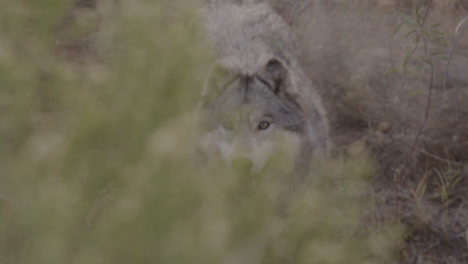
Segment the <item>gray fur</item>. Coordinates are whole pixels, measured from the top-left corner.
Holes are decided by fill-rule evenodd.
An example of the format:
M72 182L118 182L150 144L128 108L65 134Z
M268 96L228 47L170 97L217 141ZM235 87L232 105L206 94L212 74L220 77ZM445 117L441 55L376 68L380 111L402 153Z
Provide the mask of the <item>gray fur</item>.
M209 76L204 92L206 98L203 109L209 117L208 126L213 132L230 112L239 112L246 107L251 109L238 115L236 127L230 133L245 139L253 137L264 137L265 131L259 132L256 123L266 118L275 124L275 128L291 133L300 139L300 147L296 164L297 169L307 170L310 159L314 156L324 156L327 152L327 122L321 101L311 82L306 76L298 60L298 46L290 28L285 22L269 5L255 1L208 1L206 13L206 31L208 39L215 51L218 60ZM231 140L234 135L216 135L217 140ZM253 141L244 143L251 146Z

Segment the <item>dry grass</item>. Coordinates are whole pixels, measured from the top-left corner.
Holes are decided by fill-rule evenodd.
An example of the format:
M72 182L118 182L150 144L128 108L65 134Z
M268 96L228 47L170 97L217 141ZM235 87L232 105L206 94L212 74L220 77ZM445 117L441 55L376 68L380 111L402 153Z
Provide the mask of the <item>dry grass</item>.
M368 212L370 221L377 225L391 221L399 223L406 229L406 237L401 245L400 263L466 263L468 259L468 96L468 78L466 72L468 66L467 45L468 35L455 35L455 28L468 14L466 1L390 1L297 1L312 3L300 17L294 19L296 27L301 34L303 46L308 50L306 64L326 99L337 153L342 153L355 142L364 142L379 165L373 174L369 196L376 201L375 209ZM454 55L447 68L449 55L452 50ZM295 10L285 10L285 15ZM429 31L436 28L437 33Z

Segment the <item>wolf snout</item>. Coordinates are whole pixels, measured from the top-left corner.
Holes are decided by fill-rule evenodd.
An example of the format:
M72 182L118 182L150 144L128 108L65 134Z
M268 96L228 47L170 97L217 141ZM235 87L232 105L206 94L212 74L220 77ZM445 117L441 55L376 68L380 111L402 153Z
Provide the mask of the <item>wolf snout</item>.
M247 174L251 173L253 167L253 163L252 160L246 157L239 157L232 160L231 165L233 169L236 173L241 175L243 174Z

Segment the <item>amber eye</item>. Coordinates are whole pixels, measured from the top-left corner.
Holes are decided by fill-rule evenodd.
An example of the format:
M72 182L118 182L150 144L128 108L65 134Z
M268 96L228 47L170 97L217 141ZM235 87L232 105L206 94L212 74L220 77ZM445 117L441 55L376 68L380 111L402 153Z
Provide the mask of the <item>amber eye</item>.
M222 122L222 124L223 128L227 130L232 131L233 129L234 128L232 123L226 121Z
M269 128L270 124L269 122L265 121L261 121L258 126L258 129L261 130L265 130Z

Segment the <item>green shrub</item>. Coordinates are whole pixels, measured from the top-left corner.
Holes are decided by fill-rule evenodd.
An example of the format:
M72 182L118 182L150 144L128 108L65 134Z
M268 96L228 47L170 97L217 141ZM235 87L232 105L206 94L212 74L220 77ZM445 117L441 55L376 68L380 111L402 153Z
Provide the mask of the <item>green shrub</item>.
M72 11L72 1L43 0L39 1L18 1L2 5L0 31L0 263L171 263L257 263L267 251L264 262L293 258L298 263L385 263L392 260L392 250L396 235L388 235L391 229L370 232L360 232L363 209L361 199L371 167L361 154L321 165L305 183L295 189L294 195L284 198L290 180L285 179L280 161L256 186L240 181L217 160L201 161L195 157L198 129L195 109L210 57L200 36L191 2L121 1L120 6L113 6L113 1L101 1L98 7L99 27L91 31L98 59L77 63L62 54L58 42L72 41L90 28L65 24ZM282 197L288 206L279 214L278 203ZM64 32L59 30L64 25L68 25Z

